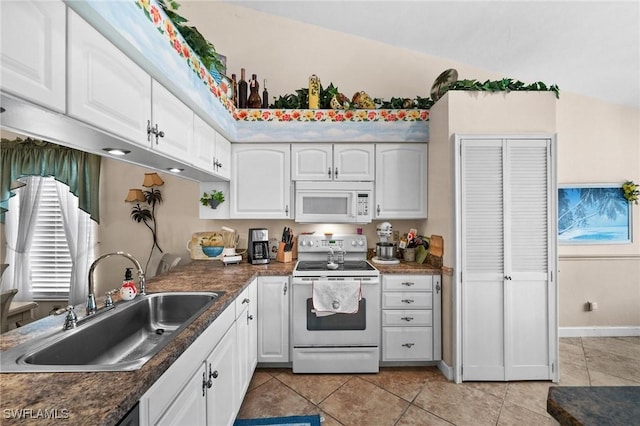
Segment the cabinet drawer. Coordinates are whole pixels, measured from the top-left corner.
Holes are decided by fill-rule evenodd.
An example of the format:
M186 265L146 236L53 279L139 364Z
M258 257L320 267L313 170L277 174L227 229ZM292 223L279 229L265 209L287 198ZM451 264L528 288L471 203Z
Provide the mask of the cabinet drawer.
M245 309L246 310L249 305L250 301L249 294L249 288L247 287L239 294L235 300L235 315L237 319Z
M383 361L427 361L433 359L433 340L431 327L383 327Z
M432 287L433 275L398 275L394 276L386 275L383 278L383 291L389 291L387 290L396 291L432 291Z
M386 292L382 294L382 308L400 308L409 309L422 308L431 309L432 305L432 293L424 292Z
M382 325L385 326L409 326L413 327L418 326L432 326L432 310L383 310Z

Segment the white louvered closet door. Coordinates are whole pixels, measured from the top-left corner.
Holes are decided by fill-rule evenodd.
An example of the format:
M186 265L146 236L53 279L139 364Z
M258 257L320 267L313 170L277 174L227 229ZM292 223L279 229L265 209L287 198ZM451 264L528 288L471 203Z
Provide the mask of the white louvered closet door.
M462 139L460 143L461 155L460 177L461 181L462 327L462 352L463 380L508 380L549 379L551 374L549 324L549 251L550 185L549 162L550 142L546 139Z

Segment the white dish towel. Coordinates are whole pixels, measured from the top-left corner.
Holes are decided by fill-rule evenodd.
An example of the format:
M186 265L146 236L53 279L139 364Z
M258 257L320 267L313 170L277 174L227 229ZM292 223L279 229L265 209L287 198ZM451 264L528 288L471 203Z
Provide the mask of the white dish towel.
M357 313L359 308L359 302L361 299L361 282L356 280L318 280L313 282L312 298L314 310L317 316L323 316L328 314L343 313L350 314Z

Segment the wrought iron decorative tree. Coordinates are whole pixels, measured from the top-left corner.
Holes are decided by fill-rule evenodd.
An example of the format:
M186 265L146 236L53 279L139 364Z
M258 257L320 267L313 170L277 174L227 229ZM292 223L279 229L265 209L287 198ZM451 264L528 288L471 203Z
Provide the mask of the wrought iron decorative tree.
M145 173L145 178L142 186L149 188L149 190L134 189L130 189L127 197L124 201L131 202L136 202L131 211L130 215L131 219L139 223L143 223L152 232L152 245L149 256L145 266L146 270L156 247L162 254L163 251L158 242L157 233L157 221L155 216L156 206L163 202L161 191L153 186L162 186L164 182L157 173ZM146 203L141 205L141 202Z

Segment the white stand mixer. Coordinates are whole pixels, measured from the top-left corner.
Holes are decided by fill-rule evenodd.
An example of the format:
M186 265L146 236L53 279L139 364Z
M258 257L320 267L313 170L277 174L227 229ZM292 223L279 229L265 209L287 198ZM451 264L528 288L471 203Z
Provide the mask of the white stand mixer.
M374 263L391 265L395 264L399 264L399 260L396 256L397 249L396 244L388 241L392 236L392 225L386 221L377 226L377 234L379 237L379 242L376 246L376 256L372 260Z

